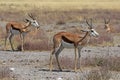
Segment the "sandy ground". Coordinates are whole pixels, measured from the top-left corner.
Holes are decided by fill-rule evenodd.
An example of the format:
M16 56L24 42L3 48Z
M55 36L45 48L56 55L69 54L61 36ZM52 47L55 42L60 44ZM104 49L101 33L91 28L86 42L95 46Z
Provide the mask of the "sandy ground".
M72 71L74 70L64 69L62 72L57 69L54 69L51 73L49 70L49 56L51 52L51 51L34 52L24 51L26 52L20 52L4 51L0 51L0 66L7 67L12 70L11 73L12 73L11 75L18 80L86 80L86 79L85 75L91 70L89 69L83 69L82 71L74 72ZM86 47L82 49L82 54L81 52L82 58L87 57L95 57L100 56L104 57L109 55L114 56L120 56L120 48L118 47L95 47ZM74 56L74 50L72 49L64 49L60 56L67 56L71 58L75 57ZM111 80L120 80L120 72L112 72Z

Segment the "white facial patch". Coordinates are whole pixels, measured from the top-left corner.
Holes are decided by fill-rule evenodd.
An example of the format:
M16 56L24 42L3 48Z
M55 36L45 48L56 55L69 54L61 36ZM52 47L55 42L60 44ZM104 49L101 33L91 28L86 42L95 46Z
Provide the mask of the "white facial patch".
M37 21L35 20L33 20L31 24L34 26L38 27L39 25Z
M99 36L99 32L98 34L94 29L91 29L91 34L90 35L95 37Z
M35 22L36 26L39 26L38 22L35 20Z

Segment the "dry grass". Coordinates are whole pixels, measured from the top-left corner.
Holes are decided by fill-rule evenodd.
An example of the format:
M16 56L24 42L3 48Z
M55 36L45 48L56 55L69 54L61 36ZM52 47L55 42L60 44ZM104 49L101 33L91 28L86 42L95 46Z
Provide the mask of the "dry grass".
M43 31L37 31L36 33L34 32L29 33L29 34L27 35L32 37L27 37L26 40L25 44L23 45L25 50L34 51L36 50L40 51L44 51L51 50L51 45L48 38L47 34ZM17 47L18 50L21 50L21 45L20 43Z
M100 38L96 39L92 38L90 41L90 44L95 45L108 46L114 46L113 40L114 42L113 36L110 35L106 33L102 32L102 34L98 37ZM104 35L103 36L103 34L104 34Z
M100 0L102 1L96 0L80 0L82 1L76 0L44 0L46 1L42 0L26 0L27 3L28 1L31 2L35 1L38 2L36 1L43 2L84 2L88 1L93 2L115 2L119 0ZM3 0L5 1L1 0L0 1L4 1L2 2L6 1L11 2L23 2L25 0L11 0L13 1L9 0Z
M45 25L54 24L55 25L50 27L54 27L59 24L61 25L61 26L66 24L67 23L74 23L78 22L79 23L83 20L84 16L89 17L91 17L97 20L95 22L96 29L100 34L101 32L99 40L95 40L95 39L91 42L93 46L94 45L101 45L101 44L106 46L107 45L106 42L111 43L114 41L112 37L113 36L107 35L109 34L103 35L102 36L103 32L105 34L103 27L104 27L103 24L104 24L103 20L104 16L105 18L109 18L111 19L111 23L114 27L116 29L116 33L118 33L120 30L118 26L120 26L119 21L120 11L119 10L115 10L106 8L102 9L96 7L98 9L94 9L88 6L90 5L93 7L98 4L100 4L102 5L102 1L100 2L96 0L94 1L90 4L87 4L90 2L87 2L83 1L83 3L81 2L58 2L39 2L31 5L32 2L27 2L27 1L23 3L22 1L18 1L12 2L8 1L8 3L5 3L5 1L1 1L0 6L1 6L0 13L1 13L0 17L1 21L17 21L24 22L22 21L26 18L26 14L28 13L32 13L34 14L41 25ZM32 50L38 49L42 50L43 49L43 46L39 46L42 45L44 42L47 47L45 50L45 46L44 46L45 51L47 49L50 49L52 42L51 43L52 38L48 38L47 34L48 35L51 37L54 35L49 35L50 34L46 31L45 30L43 34L43 32L37 33L40 35L32 35L36 37L32 38L32 40L30 34L28 37L30 38L26 39L26 42L24 46L25 46L27 51L28 50L34 49ZM58 25L57 28L55 30L51 30L51 33L54 33L58 31L59 29ZM106 4L116 4L118 3L108 1ZM87 5L87 7L86 8L82 8L80 4L85 4L84 6ZM4 38L4 34L0 32L2 40ZM64 27L63 30L68 30L66 26L65 25L65 29ZM32 48L32 46L33 45L37 48ZM43 30L47 27L45 26L43 28ZM52 6L50 7L45 7L47 6ZM46 32L45 36L41 36L45 34ZM97 4L92 4L95 3L96 2ZM80 24L84 24L86 23L82 23ZM16 42L15 46L17 44ZM21 9L16 9L19 8ZM83 9L78 9L81 8ZM18 48L20 47L19 45ZM29 0L31 1L33 0ZM39 0L35 0L37 1ZM53 1L55 0L51 0ZM4 25L3 27L5 27ZM42 49L40 49L41 47ZM63 8L64 7L66 8ZM87 8L88 7L90 8ZM55 8L57 9L54 9ZM63 9L65 10L62 10ZM36 45L38 46L35 46Z
M108 56L110 57L102 57L88 58L89 57L86 58L81 61L82 63L81 62L82 66L86 67L87 66L95 66L93 67L99 66L104 68L104 67L109 70L114 71L120 71L120 61L119 63L120 57L116 56L112 57Z
M99 70L94 70L90 71L88 75L86 75L87 79L88 80L109 80L111 76L110 72L106 69L104 68L103 68Z
M116 56L112 57L97 57L91 58L89 57L81 59L81 66L84 67L100 67L104 69L105 67L106 70L115 71L120 71L120 64L119 60L120 62L120 57ZM73 59L66 56L65 57L61 57L59 58L61 65L63 69L74 69L74 60ZM58 69L57 63L55 58L53 61L53 64L56 69L57 67ZM79 65L78 63L78 67L79 69Z
M37 51L35 50L42 51L46 51L51 50L51 46L49 44L47 40L42 40L44 41L32 42L26 42L24 45L24 49L30 51ZM21 46L22 45L20 45L16 48L21 51Z
M11 72L9 68L10 67L4 67L6 66L2 67L4 66L0 67L0 80L15 80L15 79L11 77L13 77Z
M118 16L120 16L119 11L115 10L90 10L86 9L80 10L62 11L57 11L59 10L54 11L48 10L44 9L46 10L41 10L41 11L37 9L32 8L34 9L28 10L28 14L29 12L34 14L34 15L37 19L41 25L48 24L46 25L53 24L55 25L50 27L55 27L56 25L56 29L55 30L51 30L51 34L52 33L58 32L56 31L59 30L58 24L60 24L59 26L65 25L67 23L72 23L76 22L80 23L80 21L85 21L83 20L84 16L88 17L92 17L97 20L94 21L95 27L96 25L96 29L100 34L100 35L99 39L95 39L91 40L90 44L91 43L93 45L104 45L104 46L108 45L108 42L111 46L112 45L114 41L113 38L114 34L119 32L119 27L118 29L119 24L119 20ZM48 28L45 26L41 28L43 28L43 30L40 31L35 34L34 33L34 32L27 36L28 37L30 38L26 39L26 45L25 43L26 50L28 50L33 49L33 50L37 49L37 50L41 48L40 45L44 43L46 44L48 50L49 49L50 49L52 45L50 44L52 44L51 39L52 41L52 36L55 34L51 35L46 31L45 30L44 32L44 28ZM20 11L15 10L17 11L12 12L14 11L0 11L1 13L1 20L6 21L6 20L9 21L18 21L22 22L25 18L26 16L26 12L20 10ZM111 23L114 27L117 32L112 33L112 35L106 34L105 29L104 31L104 26L103 26L104 24L103 19L104 17L109 18L110 15ZM0 37L3 41L3 39L5 35L2 29L1 33L1 37ZM69 31L68 30L68 28L66 26L62 29L65 30ZM32 48L32 45L36 45L38 46L33 46L37 48ZM86 22L82 23L80 24L86 24L84 23ZM51 37L50 39L48 36L48 35ZM7 16L5 15L9 15L9 17ZM27 49L28 44L29 46ZM4 27L6 26L1 26ZM16 40L19 41L21 40ZM31 48L30 46L31 44ZM45 46L44 47L45 49ZM43 47L42 48L43 50ZM28 49L29 48L31 49Z
M9 1L3 0L5 1L1 1L0 6L1 6L1 10L2 8L7 9L11 8L19 10L27 10L32 8L33 7L37 7L41 9L47 8L49 9L56 10L60 9L58 10L64 10L68 9L66 10L77 9L120 9L119 6L120 1L117 1L113 0L115 1L109 0L111 1L105 0L100 1L96 0L81 0L83 1L75 0L76 1L72 0L61 0L63 1L59 0L61 1L57 0L58 1L54 0L46 0L48 1L44 0L46 1L40 0L41 1L37 0L36 1L32 0L25 0L27 1L21 0L22 1L14 0L13 1L7 0Z
M59 59L62 69L74 69L74 60L66 56L64 57L59 57ZM54 68L58 68L58 65L55 58L54 57L53 62Z

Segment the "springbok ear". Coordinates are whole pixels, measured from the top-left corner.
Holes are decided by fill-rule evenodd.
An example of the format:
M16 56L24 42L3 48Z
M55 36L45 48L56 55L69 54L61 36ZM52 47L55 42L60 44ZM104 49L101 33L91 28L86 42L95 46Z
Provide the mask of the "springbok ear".
M25 22L29 22L30 20L29 19L25 19Z
M88 32L90 30L80 30L83 32Z

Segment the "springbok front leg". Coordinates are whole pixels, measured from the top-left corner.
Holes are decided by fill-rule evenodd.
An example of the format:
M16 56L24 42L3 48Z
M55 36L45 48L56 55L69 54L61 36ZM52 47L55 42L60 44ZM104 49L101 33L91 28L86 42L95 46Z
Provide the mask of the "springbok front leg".
M24 47L23 49L24 43L24 37L22 33L20 33L20 37L22 42L21 49L23 51L24 51Z
M12 33L7 33L7 36L6 34L5 39L4 50L6 50L6 47L7 41L9 38L11 34Z
M13 43L12 42L12 37L15 35L11 34L9 37L9 41L12 49L14 51Z
M49 70L52 71L53 65L52 66L53 59L54 49L53 51L50 55L50 61Z
M75 61L74 59L75 63L74 69L75 73L77 71L77 67L78 59L78 51L77 53L78 48L76 46L75 49Z

